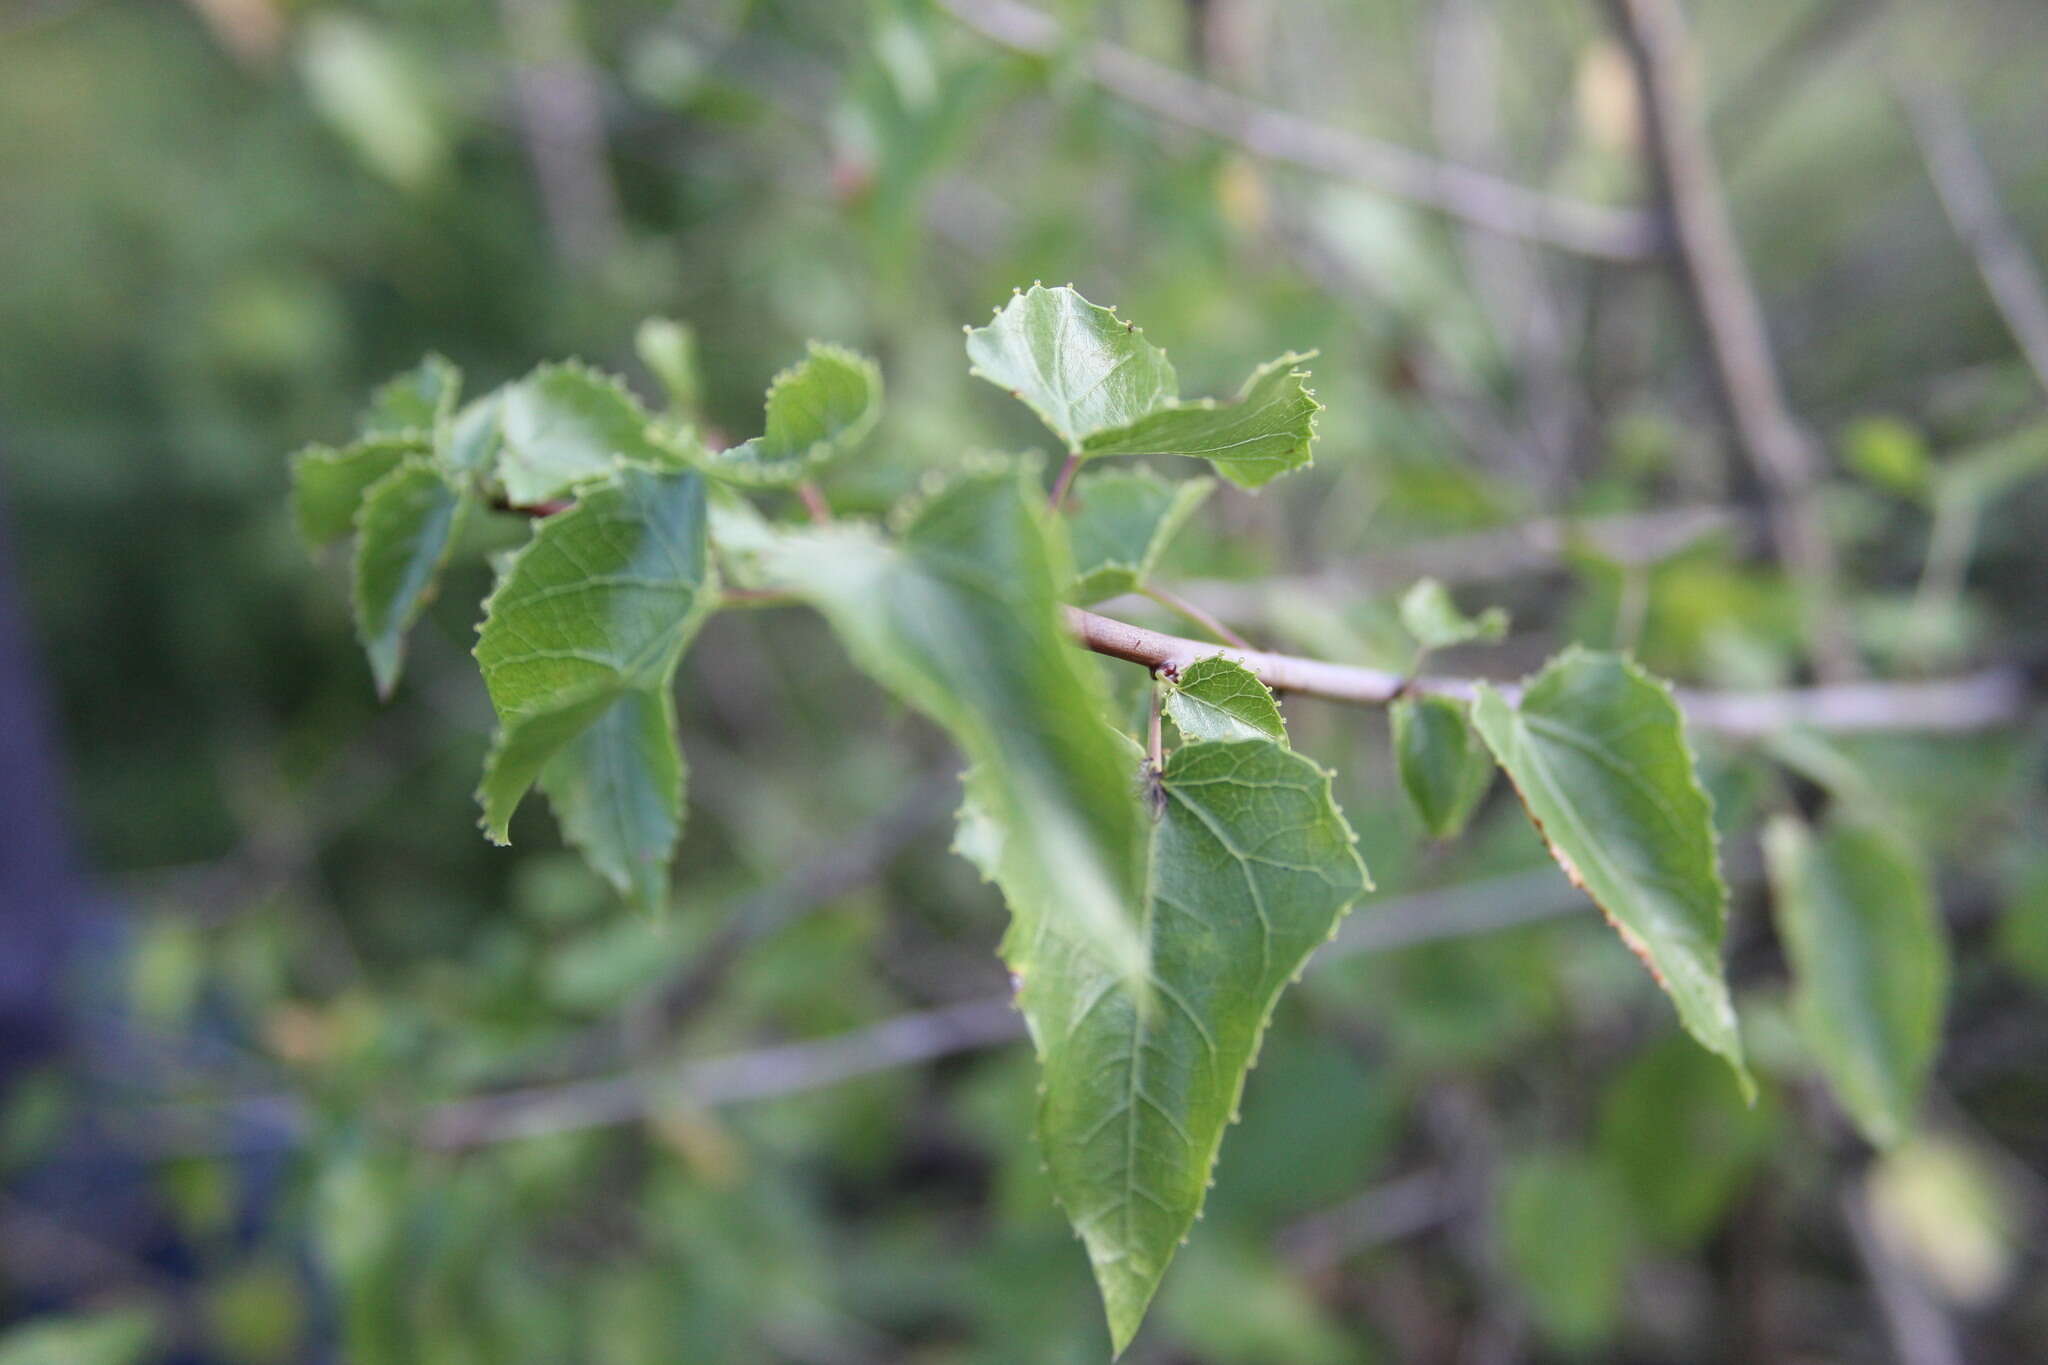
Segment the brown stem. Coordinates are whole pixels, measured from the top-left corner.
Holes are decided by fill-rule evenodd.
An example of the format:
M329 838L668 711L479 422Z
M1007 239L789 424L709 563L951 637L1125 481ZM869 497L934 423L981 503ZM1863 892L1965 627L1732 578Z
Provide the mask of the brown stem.
M796 491L813 523L819 525L831 524L833 518L832 509L821 488L814 482L807 480L796 484Z
M1056 511L1061 507L1081 464L1082 455L1077 451L1069 454L1058 472L1048 498L1048 505Z

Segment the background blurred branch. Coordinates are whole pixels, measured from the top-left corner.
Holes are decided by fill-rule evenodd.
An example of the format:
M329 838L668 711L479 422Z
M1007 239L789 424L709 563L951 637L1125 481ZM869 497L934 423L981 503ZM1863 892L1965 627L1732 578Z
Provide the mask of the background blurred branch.
M1972 136L1963 105L1954 93L1930 74L1895 72L1892 85L1904 110L1947 218L1972 256L1993 301L2044 391L2048 391L2048 290L2001 204L1992 174Z
M1836 557L1817 498L1818 459L1786 405L1762 312L1738 246L1700 111L1699 80L1685 23L1676 0L1607 0L1634 66L1649 163L1672 227L1675 266L1686 286L1737 441L1770 499L1772 530L1782 561L1798 588L1813 637L1816 665L1823 679L1839 680L1860 671L1838 600Z
M1549 195L1472 168L1434 160L1413 151L1275 109L1188 77L1120 47L1071 38L1053 16L1016 0L938 0L942 7L977 32L1013 50L1048 58L1070 53L1094 84L1117 97L1177 123L1214 135L1270 160L1321 173L1433 208L1472 226L1601 259L1632 262L1656 256L1662 235L1650 215Z
M512 58L519 123L541 197L544 216L558 253L572 266L583 269L607 258L623 237L617 190L608 165L602 102L596 76L582 54L571 11L564 0L501 0L501 9Z

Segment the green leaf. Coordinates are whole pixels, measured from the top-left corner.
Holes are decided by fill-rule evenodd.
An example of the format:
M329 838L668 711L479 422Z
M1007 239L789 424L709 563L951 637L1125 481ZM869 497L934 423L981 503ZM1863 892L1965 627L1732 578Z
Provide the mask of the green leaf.
M987 327L968 330L966 347L973 374L1006 390L1025 404L1075 453L1094 433L1124 427L1176 400L1178 379L1165 353L1145 339L1141 330L1117 317L1113 310L1091 304L1070 287L1046 288L1035 283L1029 290L1016 292Z
M374 438L339 448L315 445L302 449L293 457L293 513L300 534L310 547L320 548L351 533L359 506L369 488L397 468L408 456L424 452L424 443L412 436Z
M1440 649L1477 640L1497 641L1506 634L1508 615L1499 607L1490 607L1477 617L1466 616L1458 607L1443 584L1434 578L1424 578L1413 584L1400 600L1399 613L1403 625L1425 650Z
M1243 488L1257 488L1284 473L1311 463L1317 416L1323 409L1307 385L1308 371L1298 368L1310 355L1289 353L1261 366L1247 379L1236 399L1226 403L1211 399L1171 403L1123 428L1096 433L1087 439L1082 452L1089 456L1160 454L1206 459L1223 476Z
M586 486L574 507L540 523L532 541L511 563L489 601L476 652L501 725L479 793L487 835L503 844L510 817L532 782L542 777L567 833L602 874L635 899L658 899L680 824L682 776L668 694L678 659L718 595L707 552L705 483L699 473L624 465L608 481Z
M700 350L695 331L687 323L665 318L648 318L636 331L635 350L641 361L662 386L675 413L694 421L701 410L703 387L699 362Z
M1021 908L1003 946L1045 1075L1037 1128L1055 1192L1087 1246L1119 1354L1132 1337L1171 1259L1199 1213L1225 1128L1235 1119L1244 1082L1277 997L1369 883L1350 829L1332 800L1328 773L1269 738L1182 744L1166 760L1152 833L1143 925L1146 972L1134 982L1060 921Z
M1273 694L1255 674L1227 658L1218 656L1200 660L1182 669L1178 677L1166 679L1165 713L1186 741L1267 738L1285 745L1287 740L1284 724Z
M1491 782L1495 762L1468 722L1465 705L1451 698L1433 695L1399 697L1390 708L1391 727L1401 781L1412 805L1428 832L1437 839L1451 838L1462 830Z
M1599 1158L1621 1186L1633 1224L1654 1246L1673 1251L1692 1250L1712 1232L1746 1188L1751 1174L1769 1152L1774 1134L1774 1112L1766 1105L1744 1106L1723 1065L1685 1038L1672 1034L1634 1057L1608 1084L1601 1099L1596 1142Z
M577 363L545 365L501 391L498 408L500 447L497 473L508 501L516 506L532 506L563 496L577 484L608 474L619 459L660 467L679 464L684 453L669 436L656 430L648 414L621 382Z
M1748 1096L1753 1091L1720 958L1726 899L1708 800L1698 780L1679 711L1668 689L1623 656L1571 648L1527 685L1517 707L1485 684L1479 688L1472 716L1480 733L1514 783L1532 820L1570 879L1587 891L1672 1000L1685 1027L1700 1043L1728 1060Z
M1863 1134L1875 1145L1892 1146L1910 1133L1937 1053L1949 981L1948 951L1925 873L1894 838L1866 825L1837 825L1816 835L1794 817L1780 816L1770 823L1763 837L1775 913L1795 982L1794 1015L1837 1097Z
M1076 574L1068 598L1084 604L1138 590L1148 581L1164 549L1215 487L1212 480L1201 478L1171 483L1146 469L1089 471L1075 480L1070 492L1068 527Z
M1609 1171L1577 1152L1557 1151L1523 1155L1508 1166L1501 1186L1500 1222L1503 1257L1544 1333L1568 1350L1583 1351L1607 1337L1619 1321L1625 1276L1631 1253L1628 1211Z
M404 638L434 593L470 500L451 488L431 461L416 457L407 460L369 489L358 512L354 573L354 600L358 636L368 655L379 696L389 699L402 669Z
M664 686L625 691L544 766L539 779L569 843L635 907L650 912L659 910L667 900L670 856L682 829L685 774L678 744L672 690Z
M752 486L785 486L813 476L864 441L879 419L882 397L881 375L873 361L848 349L812 341L804 360L776 375L767 392L765 434L710 456L705 467L717 477Z
M1032 409L1074 455L1169 454L1208 459L1221 474L1243 487L1257 487L1279 474L1308 463L1320 406L1305 385L1307 373L1294 367L1307 356L1287 354L1255 370L1233 402L1179 400L1176 374L1165 353L1110 309L1091 304L1070 287L1048 289L1036 284L1014 296L987 327L968 330L966 346L973 374L1001 387Z
M922 503L895 545L854 522L818 528L771 527L733 501L720 500L719 550L750 585L791 591L824 612L857 664L891 691L944 726L985 780L982 796L1001 840L989 853L1004 869L1004 886L1018 914L1060 919L1134 974L1142 969L1134 909L1139 899L1143 828L1132 792L1135 774L1117 735L1098 720L1105 706L1098 675L1067 641L1058 614L1056 587L1064 575L1046 531L1042 494L1030 482L1031 465L1021 463L960 475Z
M0 1332L0 1365L135 1365L152 1355L152 1347L158 1334L154 1314L142 1308L112 1308L65 1317L46 1317L21 1323Z
M461 375L457 367L439 354L429 354L414 368L392 378L376 390L362 421L363 437L410 435L429 440L449 420L455 409L461 386Z
M482 396L461 408L437 434L434 444L435 460L451 478L463 483L495 467L502 449L501 395L500 391Z

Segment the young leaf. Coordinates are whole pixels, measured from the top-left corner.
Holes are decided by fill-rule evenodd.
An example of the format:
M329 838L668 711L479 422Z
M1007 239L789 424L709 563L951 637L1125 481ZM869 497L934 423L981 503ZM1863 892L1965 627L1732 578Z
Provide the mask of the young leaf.
M1431 577L1415 582L1404 595L1399 605L1401 623L1425 650L1433 650L1477 640L1498 641L1505 633L1509 622L1505 610L1492 606L1475 618L1467 616L1459 609L1442 583Z
M501 391L498 406L500 448L497 473L509 503L526 507L562 496L579 483L607 474L619 459L660 467L679 464L683 453L655 430L648 414L621 382L578 364L545 365Z
M1098 432L1124 427L1175 400L1178 381L1164 351L1152 345L1135 326L1118 318L1113 310L1091 304L1070 287L1048 288L1036 284L1016 294L987 327L968 330L966 346L973 374L1006 390L1027 405L1074 452L1080 451L1087 438Z
M1167 454L1207 459L1217 472L1242 488L1257 488L1282 474L1310 463L1320 405L1307 385L1308 371L1297 367L1311 356L1288 353L1260 367L1248 378L1237 397L1228 403L1210 399L1170 403L1122 428L1099 432L1087 438L1082 451L1087 455Z
M483 396L462 407L436 436L433 449L436 461L450 478L464 485L495 467L502 449L501 390Z
M530 544L515 557L489 601L476 652L501 727L479 792L487 835L502 844L510 817L528 788L544 771L565 827L601 873L636 897L658 893L680 824L681 769L666 697L679 657L717 596L707 551L705 484L697 472L624 465L606 482L586 486L574 507L541 523Z
M1720 959L1725 900L1709 803L1696 775L1679 711L1668 690L1623 656L1573 648L1558 657L1528 684L1517 707L1482 684L1472 713L1476 727L1509 776L1553 855L1574 883L1586 890L1672 1000L1685 1027L1702 1045L1728 1059L1747 1095L1753 1092Z
M392 472L405 459L426 449L413 435L370 439L345 447L308 446L294 455L292 500L295 523L304 542L316 549L350 534L358 510L368 488Z
M1075 480L1070 494L1069 537L1076 573L1068 598L1084 604L1138 590L1149 579L1163 550L1214 488L1213 480L1202 478L1170 483L1147 469L1089 471Z
M1429 833L1437 839L1448 839L1461 832L1492 780L1494 759L1468 723L1465 706L1452 698L1430 695L1399 697L1390 708L1391 727L1401 781L1412 805Z
M1219 656L1199 660L1182 670L1177 678L1169 679L1164 704L1165 713L1186 741L1267 738L1286 746L1287 740L1284 724L1273 694L1257 676L1229 659Z
M1866 1137L1877 1146L1892 1146L1911 1132L1936 1054L1949 981L1948 951L1924 873L1892 837L1865 825L1840 825L1815 835L1796 819L1782 815L1769 825L1763 837L1776 917L1795 978L1795 1015L1837 1098Z
M1161 811L1153 826L1143 922L1146 973L1136 982L1122 975L1059 921L1032 913L1011 896L1015 920L1003 946L1045 1074L1037 1132L1056 1193L1088 1249L1118 1354L1129 1343L1176 1249L1199 1214L1224 1131L1235 1118L1245 1079L1276 998L1369 883L1351 831L1332 800L1328 773L1271 739L1184 743L1169 756L1160 779Z
M880 415L882 388L879 370L871 360L841 347L811 342L805 360L775 376L767 393L765 434L711 456L705 467L718 477L746 485L784 486L809 478L858 445L871 432Z
M1220 474L1245 487L1257 487L1281 473L1309 462L1319 404L1305 385L1306 372L1294 368L1306 356L1287 354L1255 370L1233 402L1179 400L1176 375L1165 354L1109 309L1091 304L1069 287L1049 289L1036 285L1015 295L988 326L967 332L971 373L1005 389L1029 406L1074 455L1169 454L1208 459Z
M663 387L674 413L695 421L701 407L702 383L698 360L699 349L695 330L685 323L667 318L649 318L642 323L636 333L635 350L642 363Z
M1099 679L1067 642L1059 621L1056 588L1064 576L1045 531L1042 493L1027 484L1031 466L1020 464L960 475L921 504L895 545L856 523L816 528L772 528L728 500L719 507L719 550L753 584L794 592L818 606L835 628L855 662L890 690L944 726L984 779L981 798L1002 835L1000 855L1007 895L1019 915L1054 920L1133 976L1143 968L1134 910L1140 900L1143 827L1132 791L1136 775L1115 734L1098 719L1104 706Z
M354 571L354 595L357 632L368 656L379 696L389 699L402 668L404 637L432 597L470 500L451 488L431 461L414 456L368 489L358 513Z
M429 354L414 368L392 378L376 390L362 421L362 433L365 438L398 435L414 435L429 440L454 412L461 388L461 372L441 355Z

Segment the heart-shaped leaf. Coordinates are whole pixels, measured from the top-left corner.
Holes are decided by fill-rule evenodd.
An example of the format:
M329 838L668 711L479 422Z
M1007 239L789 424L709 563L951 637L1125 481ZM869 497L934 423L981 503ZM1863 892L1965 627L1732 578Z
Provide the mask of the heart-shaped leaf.
M767 393L765 434L709 457L705 467L717 477L742 484L761 486L786 486L814 476L856 446L871 432L880 416L882 388L879 370L871 360L844 348L811 342L805 360L775 376Z

